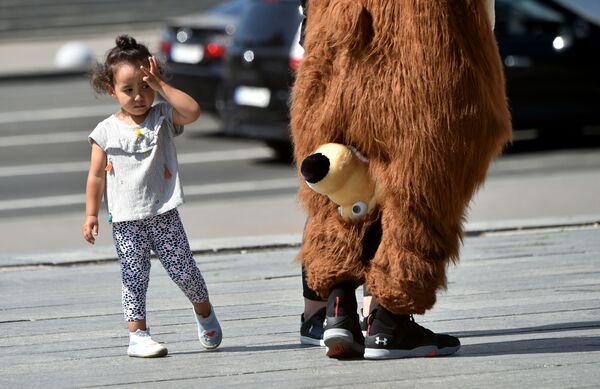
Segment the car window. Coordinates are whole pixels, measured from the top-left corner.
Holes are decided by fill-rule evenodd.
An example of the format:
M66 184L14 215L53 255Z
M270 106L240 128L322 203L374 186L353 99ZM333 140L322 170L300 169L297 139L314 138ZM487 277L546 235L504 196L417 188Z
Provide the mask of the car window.
M242 17L234 38L234 43L245 45L286 46L290 46L295 34L301 19L300 10L296 1L288 1L261 0L251 2Z
M557 10L537 0L496 0L496 14L497 28L507 35L536 35L545 33L544 26L552 26L561 25L567 23L566 16Z
M217 5L213 7L208 10L209 13L218 14L237 16L241 13L245 4L246 0L229 0L231 1L226 1Z

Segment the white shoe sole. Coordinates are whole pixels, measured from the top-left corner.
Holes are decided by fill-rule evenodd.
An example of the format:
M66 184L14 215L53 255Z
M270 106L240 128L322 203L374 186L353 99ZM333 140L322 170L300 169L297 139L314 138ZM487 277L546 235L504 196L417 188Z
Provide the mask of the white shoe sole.
M162 348L162 349L151 352L145 353L136 353L128 349L126 354L130 357L145 358L154 358L163 357L167 355L168 353L168 349L166 348Z
M364 359L400 359L404 358L427 357L448 356L457 352L460 348L460 346L443 348L439 349L435 346L423 346L410 350L383 349L369 348L365 348L364 353Z
M300 343L306 345L321 346L325 346L325 344L323 339L315 339L310 337L304 336L300 336Z

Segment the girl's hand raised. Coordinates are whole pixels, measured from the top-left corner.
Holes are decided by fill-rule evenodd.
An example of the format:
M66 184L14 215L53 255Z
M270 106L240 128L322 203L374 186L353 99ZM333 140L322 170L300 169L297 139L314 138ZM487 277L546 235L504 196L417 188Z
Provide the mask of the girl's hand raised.
M171 86L163 80L161 75L157 60L154 56L148 57L150 69L143 66L139 66L144 75L142 79L155 91L159 93L164 99L172 105L173 109L173 123L176 125L184 125L194 122L199 116L201 112L200 108L196 101L184 92Z
M157 61L155 56L148 57L149 63L150 68L149 69L144 66L140 66L141 71L144 73L143 81L147 83L152 89L158 92L162 91L162 84L163 80L162 79Z

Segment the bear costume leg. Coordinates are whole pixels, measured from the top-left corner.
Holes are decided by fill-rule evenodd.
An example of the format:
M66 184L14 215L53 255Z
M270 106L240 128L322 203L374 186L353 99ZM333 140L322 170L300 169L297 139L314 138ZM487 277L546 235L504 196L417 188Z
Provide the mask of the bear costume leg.
M364 283L369 259L372 257L379 241L380 229L378 220L350 225L345 224L340 218L335 207L328 200L318 205L316 209L328 208L328 212L311 212L309 207L307 210L309 214L305 227L303 241L298 257L302 262L305 268L308 286L326 300L335 285L346 282L352 282L355 288ZM316 196L312 198L318 202L323 202L323 196Z
M332 296L338 285L348 282L357 285L365 280L371 293L381 305L369 318L373 332L368 334L365 355L374 359L450 354L460 347L455 338L437 335L415 324L411 315L423 313L435 305L437 291L446 287L446 269L449 263L457 261L465 212L471 198L484 179L489 164L511 138L510 118L507 107L502 66L492 28L490 0L333 0L309 1L304 43L305 56L297 76L292 95L291 121L296 163L300 162L322 144L333 142L355 147L369 160L369 172L377 181L380 193L381 242L369 264L365 260L363 244L372 219L362 223L344 223L329 200L302 186L299 196L308 214L308 223L299 257L306 267L309 285L323 297Z

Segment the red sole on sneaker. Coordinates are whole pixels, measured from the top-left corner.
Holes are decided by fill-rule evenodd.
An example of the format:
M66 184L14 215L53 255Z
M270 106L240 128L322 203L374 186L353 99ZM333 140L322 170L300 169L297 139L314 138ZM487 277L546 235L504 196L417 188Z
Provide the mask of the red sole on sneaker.
M333 358L353 358L362 357L364 352L364 347L357 343L351 340L344 338L337 337L333 338L329 338L324 341L327 348L326 351L326 356Z
M333 358L352 358L362 356L362 354L356 352L350 347L344 344L337 344L327 349L326 356Z

